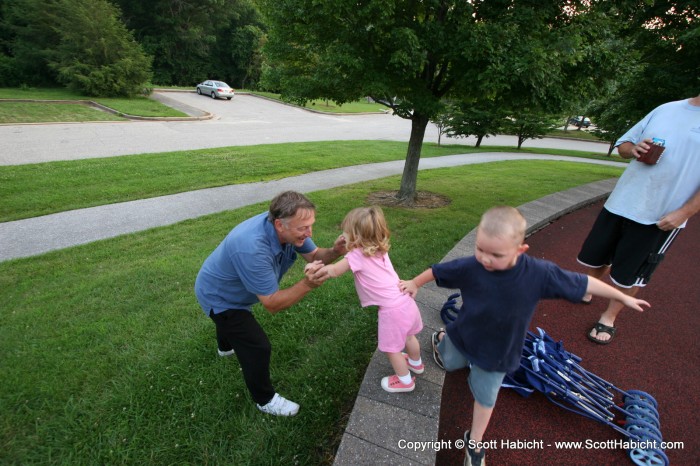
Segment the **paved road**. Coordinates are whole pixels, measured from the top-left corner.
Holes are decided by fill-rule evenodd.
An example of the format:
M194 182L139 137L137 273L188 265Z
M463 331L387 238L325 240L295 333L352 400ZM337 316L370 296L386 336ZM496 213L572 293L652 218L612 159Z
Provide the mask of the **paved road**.
M210 99L193 93L167 92L163 96L190 107L194 107L216 115L209 121L137 121L36 125L0 125L0 165L13 165L53 161L218 147L323 140L381 140L408 141L411 126L409 121L387 114L357 115L326 115L307 111L250 95L238 95L231 101ZM526 140L525 147L574 148L595 152L607 152L607 144L564 140ZM514 136L497 136L485 140L485 144L515 146L517 142ZM434 125L429 125L424 140L428 142L437 142L438 132ZM447 140L443 137L444 142L473 145L473 138Z

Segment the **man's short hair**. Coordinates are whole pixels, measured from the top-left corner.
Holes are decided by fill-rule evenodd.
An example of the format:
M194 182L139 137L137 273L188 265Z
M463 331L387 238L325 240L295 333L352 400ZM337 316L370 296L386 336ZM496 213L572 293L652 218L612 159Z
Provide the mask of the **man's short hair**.
M269 209L268 218L269 222L274 222L275 219L287 219L295 216L298 210L315 211L316 207L312 202L301 193L294 191L287 191L280 193L272 199Z

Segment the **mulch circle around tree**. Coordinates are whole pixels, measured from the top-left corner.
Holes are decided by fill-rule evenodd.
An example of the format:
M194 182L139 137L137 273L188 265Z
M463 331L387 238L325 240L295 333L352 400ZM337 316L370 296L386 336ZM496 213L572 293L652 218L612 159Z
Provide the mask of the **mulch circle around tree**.
M369 194L367 198L367 204L391 207L429 208L430 209L444 207L450 205L451 199L446 196L426 191L418 191L413 205L409 206L397 197L399 191L378 191Z

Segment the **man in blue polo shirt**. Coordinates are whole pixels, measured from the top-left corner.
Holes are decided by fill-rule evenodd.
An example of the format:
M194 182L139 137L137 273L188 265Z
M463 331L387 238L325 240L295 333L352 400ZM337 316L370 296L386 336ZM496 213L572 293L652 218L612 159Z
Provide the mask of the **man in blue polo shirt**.
M272 386L269 370L271 347L268 337L251 312L251 307L258 302L272 314L288 308L300 301L307 293L321 284L324 280L315 280L312 275L315 270L346 253L344 238L339 237L332 248L318 248L311 239L315 213L315 205L299 192L289 191L278 194L271 202L269 211L247 219L235 227L203 263L195 283L195 293L203 311L215 322L219 356L236 355L240 363L245 381L253 399L261 411L272 415L293 416L299 411L299 405L280 396ZM279 284L283 276L296 260L298 253L312 265L302 280L285 289L280 289Z

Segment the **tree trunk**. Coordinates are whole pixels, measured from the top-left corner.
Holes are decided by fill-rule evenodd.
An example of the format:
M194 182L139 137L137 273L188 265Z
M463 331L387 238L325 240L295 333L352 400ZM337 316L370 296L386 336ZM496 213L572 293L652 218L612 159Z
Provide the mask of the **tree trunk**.
M413 205L415 202L417 191L416 187L417 183L417 175L423 141L429 118L421 114L416 113L411 117L412 125L407 154L398 197L401 202L407 205Z
M475 147L479 149L482 142L484 135L480 135L476 137L478 138L477 139Z

